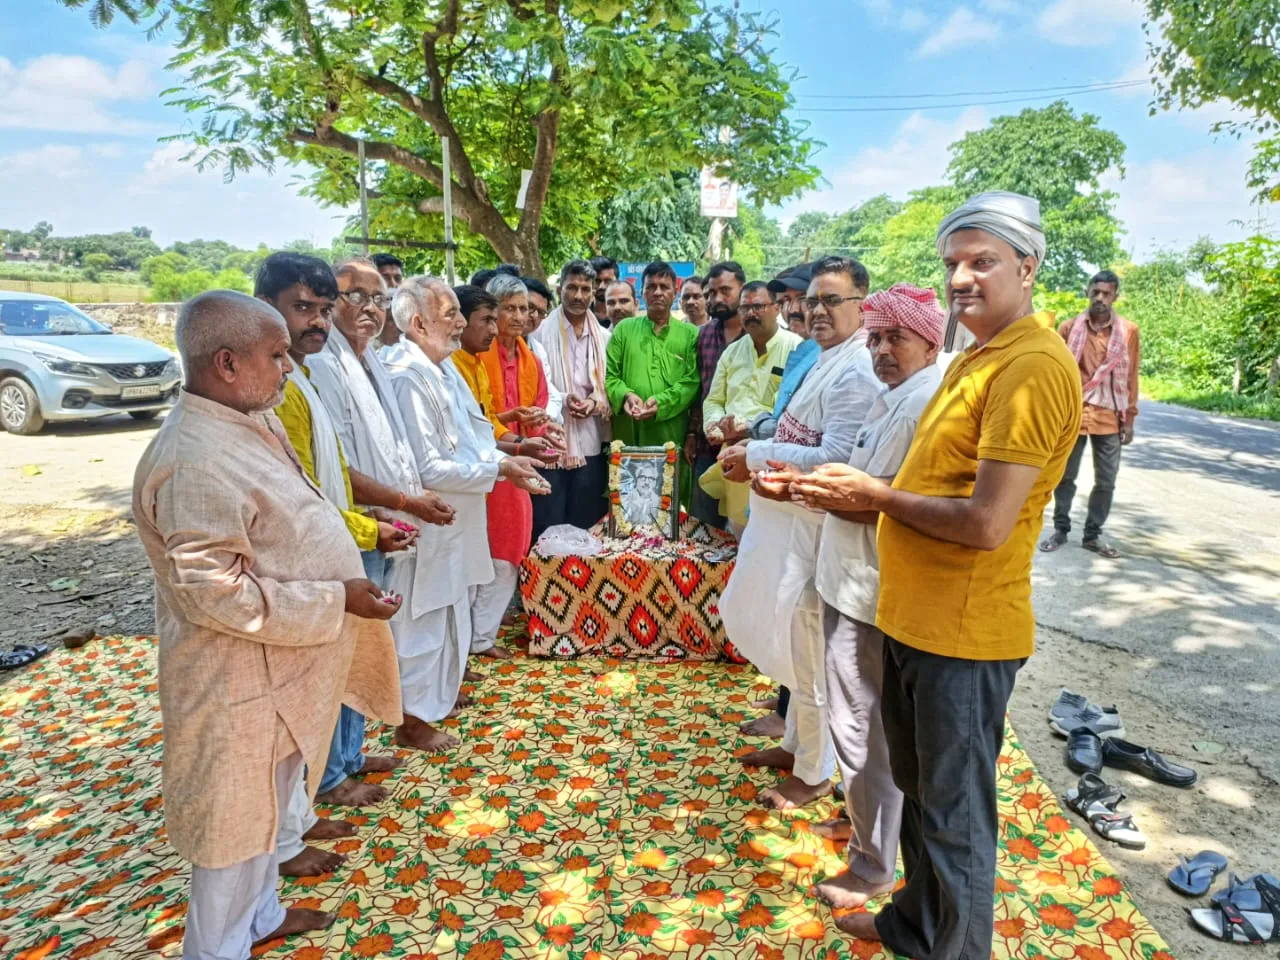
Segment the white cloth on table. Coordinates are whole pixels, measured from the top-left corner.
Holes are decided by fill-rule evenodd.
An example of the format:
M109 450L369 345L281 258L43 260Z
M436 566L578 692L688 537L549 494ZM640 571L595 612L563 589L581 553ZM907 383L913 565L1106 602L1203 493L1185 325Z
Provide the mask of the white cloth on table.
M221 869L193 866L182 957L186 960L244 960L249 957L252 945L278 929L285 919L285 911L277 894L279 848ZM274 776L279 818L282 823L296 786L303 781L303 755L296 751L276 764Z
M509 561L493 560L495 576L491 583L473 586L470 591L472 628L470 647L472 653L487 651L493 649L496 643L497 634L516 588L519 577L519 569Z

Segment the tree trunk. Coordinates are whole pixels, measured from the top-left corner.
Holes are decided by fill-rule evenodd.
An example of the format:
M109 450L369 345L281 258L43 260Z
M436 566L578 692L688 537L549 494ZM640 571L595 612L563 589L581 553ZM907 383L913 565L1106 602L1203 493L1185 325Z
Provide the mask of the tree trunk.
M1274 397L1280 384L1280 355L1274 357L1269 370L1266 389L1268 395Z
M1233 386L1232 391L1234 396L1239 396L1242 390L1243 368L1243 352L1244 346L1241 342L1238 346L1238 351L1235 360L1235 365L1233 377Z

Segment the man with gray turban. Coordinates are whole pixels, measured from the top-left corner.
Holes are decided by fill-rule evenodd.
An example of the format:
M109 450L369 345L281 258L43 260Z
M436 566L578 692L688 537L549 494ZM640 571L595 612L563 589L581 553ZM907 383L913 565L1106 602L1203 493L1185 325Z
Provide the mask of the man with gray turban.
M1003 192L976 195L944 220L937 235L952 318L973 333L977 342L951 362L936 394L921 415L910 450L891 484L844 464L827 467L824 486L838 489L847 510L879 512L880 588L875 619L885 644L881 711L894 781L903 794L901 843L907 882L880 913L843 915L836 924L855 937L881 939L894 953L930 960L989 957L991 950L997 841L996 764L1003 743L1005 714L1017 671L1034 649L1035 620L1031 605L1031 564L1044 509L1073 449L1081 415L1081 386L1074 359L1051 325L1052 315L1035 315L1031 304L1036 272L1046 249L1037 200Z

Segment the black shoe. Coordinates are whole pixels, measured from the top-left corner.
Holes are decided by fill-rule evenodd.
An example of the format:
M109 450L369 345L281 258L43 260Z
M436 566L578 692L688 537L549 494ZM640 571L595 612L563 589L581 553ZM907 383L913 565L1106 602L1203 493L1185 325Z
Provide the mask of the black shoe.
M1102 759L1106 766L1132 771L1159 783L1182 788L1192 787L1196 782L1198 775L1193 769L1170 762L1154 750L1136 745L1124 740L1110 738L1102 743Z
M1079 774L1091 773L1098 774L1103 766L1104 747L1102 739L1088 727L1079 727L1069 733L1066 749L1066 762L1070 769Z

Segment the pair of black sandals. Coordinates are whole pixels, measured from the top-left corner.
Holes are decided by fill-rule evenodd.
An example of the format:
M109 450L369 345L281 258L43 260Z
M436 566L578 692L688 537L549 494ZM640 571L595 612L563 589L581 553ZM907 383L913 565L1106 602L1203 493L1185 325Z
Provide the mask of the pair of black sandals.
M1222 942L1255 945L1280 941L1280 882L1271 874L1258 874L1243 880L1232 873L1226 888L1210 896L1210 907L1192 909L1190 913L1193 923L1202 931ZM1190 896L1202 896L1208 892L1214 880L1227 866L1227 858L1214 851L1203 851L1190 858L1182 857L1167 878L1175 890Z

